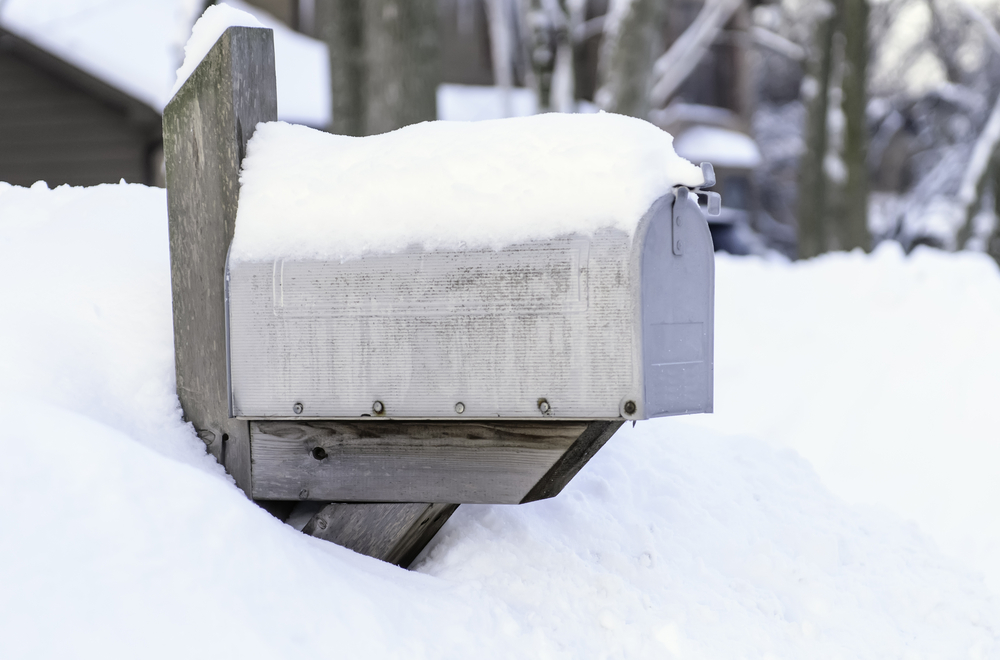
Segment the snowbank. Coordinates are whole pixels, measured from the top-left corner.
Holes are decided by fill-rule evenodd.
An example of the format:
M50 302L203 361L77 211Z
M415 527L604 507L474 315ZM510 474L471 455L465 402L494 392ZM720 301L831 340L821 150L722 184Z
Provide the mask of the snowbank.
M582 115L545 115L484 122L426 122L381 135L362 138L335 135L278 122L260 125L249 144L241 178L240 200L231 258L237 260L320 257L351 258L369 252L394 252L411 246L440 247L499 248L512 243L576 232L587 234L608 226L631 233L652 202L679 184L694 186L704 182L700 169L675 155L670 135L641 120L613 114Z
M692 424L692 419L661 419L622 429L558 498L520 507L462 506L410 573L303 536L249 503L211 461L189 426L181 423L174 388L165 200L163 191L134 185L21 189L0 184L0 296L6 307L0 337L0 594L0 658L349 657L405 658L612 657L645 658L994 657L1000 648L1000 607L979 578L942 554L915 526L892 514L853 506L827 491L810 465L790 450ZM908 469L930 489L961 488L988 472L996 437L981 434L996 372L1000 275L977 256L919 252L911 258L884 249L873 256L837 255L800 264L720 257L718 270L717 401L720 419L780 444L800 439L805 451L826 443L863 477L867 459L887 486L904 484ZM974 534L997 526L999 498L988 496L962 518ZM936 458L935 471L924 473L919 457Z
M719 256L716 261L716 414L691 420L719 431L744 433L797 450L815 466L827 486L847 501L877 504L919 523L947 551L987 574L994 590L1000 594L1000 443L996 416L1000 369L1000 273L990 257L972 252L951 254L921 247L906 257L895 243L883 243L873 255L838 253L796 264Z

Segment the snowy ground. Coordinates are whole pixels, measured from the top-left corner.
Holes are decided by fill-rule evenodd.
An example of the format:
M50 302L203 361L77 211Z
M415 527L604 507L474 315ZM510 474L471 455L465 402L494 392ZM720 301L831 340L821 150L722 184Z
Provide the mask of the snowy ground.
M174 392L164 191L131 185L76 189L19 189L0 184L0 415L0 657L261 657L979 658L1000 657L1000 604L979 573L997 581L1000 500L994 482L1000 450L993 413L1000 374L1000 274L984 257L923 251L906 258L889 246L871 256L833 255L802 264L719 257L717 279L717 415L649 422L622 429L560 497L522 507L462 506L411 573L298 534L244 500L180 419Z

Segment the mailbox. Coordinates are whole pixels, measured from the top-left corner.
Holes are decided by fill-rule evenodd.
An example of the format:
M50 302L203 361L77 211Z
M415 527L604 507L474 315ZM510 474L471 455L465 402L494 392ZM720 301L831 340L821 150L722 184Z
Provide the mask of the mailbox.
M501 250L437 251L414 250L393 254L379 254L343 261L280 259L228 262L229 351L232 415L245 419L538 420L634 420L712 410L714 258L709 229L693 195L683 188L654 202L631 237L619 228L512 245Z
M321 499L339 501L419 501L518 503L556 494L568 478L538 487L593 424L608 436L624 421L713 410L714 251L708 225L693 193L679 187L652 204L631 233L612 228L511 245L502 249L446 250L413 249L393 254L372 254L345 261L278 257L264 260L228 260L227 295L231 415L250 422L254 496L265 499Z
M604 186L592 200L634 200L623 216L605 226L564 223L558 215L521 216L522 226L552 217L542 237L529 231L499 245L408 243L406 249L363 251L342 259L294 252L256 253L236 250L240 217L253 203L245 198L251 136L277 127L272 34L267 29L228 28L164 110L164 145L168 190L177 392L186 419L247 495L284 519L294 506L312 513L303 531L393 563L408 565L460 503L523 503L555 496L625 421L712 410L714 258L711 236L696 194L661 172L635 165L635 150L673 157L669 136L638 120L601 114L587 118L543 117L531 143L544 150L543 156L511 161L506 169L533 183L523 169L574 171L577 159L590 163L588 185L570 173L565 190ZM480 128L469 128L459 141L473 155L464 163L440 156L439 125L423 125L426 142L410 152L433 155L425 162L443 164L438 184L474 188L467 163L492 163L493 151L476 147ZM267 220L279 228L302 206L285 208L289 191L323 191L331 177L304 182L298 174L269 195L277 210ZM438 198L421 183L397 177L430 214ZM325 219L351 203L330 196L316 206ZM526 209L552 198L545 186L536 186ZM593 152L586 145L608 125L616 130ZM337 146L352 149L349 140L314 131L309 140L341 139ZM605 216L574 196L577 206L602 223ZM452 218L483 217L451 203ZM486 195L478 210L489 212L496 198ZM713 184L711 166L702 166L706 188ZM552 133L572 128L553 149ZM368 201L388 194L380 181ZM502 225L512 214L502 211L492 219ZM619 195L633 181L639 194ZM613 185L602 180L607 172L617 172ZM489 142L502 151L512 141Z

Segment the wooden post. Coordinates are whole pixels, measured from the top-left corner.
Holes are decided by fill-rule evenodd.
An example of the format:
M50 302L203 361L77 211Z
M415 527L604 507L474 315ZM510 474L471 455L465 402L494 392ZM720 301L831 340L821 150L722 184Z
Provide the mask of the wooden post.
M277 108L272 30L234 26L226 31L163 111L163 130L168 202L177 391L186 419L192 422L204 443L248 495L251 490L249 423L230 418L226 339L225 280L226 255L233 236L239 193L239 170L249 140L259 122L276 120Z

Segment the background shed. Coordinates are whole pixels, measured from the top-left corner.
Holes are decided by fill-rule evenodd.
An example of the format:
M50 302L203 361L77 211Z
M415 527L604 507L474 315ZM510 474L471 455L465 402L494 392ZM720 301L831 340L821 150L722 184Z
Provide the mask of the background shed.
M26 187L41 179L53 184L92 185L123 180L162 186L162 158L161 117L156 109L6 30L0 29L0 180Z

